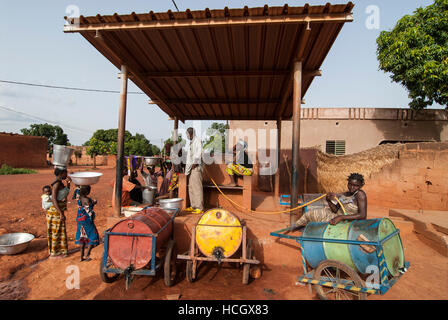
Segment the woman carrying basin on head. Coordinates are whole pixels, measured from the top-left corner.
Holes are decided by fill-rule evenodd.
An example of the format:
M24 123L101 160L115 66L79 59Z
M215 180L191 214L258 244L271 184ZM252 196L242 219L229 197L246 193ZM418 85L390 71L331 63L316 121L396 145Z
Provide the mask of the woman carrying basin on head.
M48 247L50 258L62 258L67 256L68 252L66 229L66 218L64 213L67 209L67 197L69 193L71 179L67 175L67 170L64 168L57 168L53 171L57 179L51 184L52 188L52 204L49 209L46 210L47 230ZM67 180L67 185L66 187L62 181Z
M332 225L335 225L344 220L359 220L366 219L367 215L367 197L364 191L360 189L364 186L364 180L363 176L357 173L352 173L348 178L348 191L341 194L328 193L326 197L329 207L317 208L311 210L303 214L301 218L297 220L295 227L302 227L306 225L310 222L328 222ZM347 212L344 214L340 204L337 202L336 197L341 202Z

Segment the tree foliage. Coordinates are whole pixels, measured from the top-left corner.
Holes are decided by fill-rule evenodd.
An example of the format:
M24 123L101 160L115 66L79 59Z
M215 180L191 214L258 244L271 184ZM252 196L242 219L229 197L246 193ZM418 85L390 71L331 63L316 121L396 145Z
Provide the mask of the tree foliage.
M377 55L381 70L392 73L391 77L393 81L401 84L408 90L411 100L410 107L419 110L431 105L435 102L448 108L448 0L435 0L435 3L424 8L419 8L411 15L407 15L400 19L392 31L382 31L377 41Z
M106 130L100 129L95 131L92 137L88 141L84 143L84 146L88 146L87 153L92 156L101 155L117 155L117 149L118 129L110 129ZM150 143L143 134L136 134L134 137L130 132L126 130L124 136L124 155L129 155L152 156L155 146Z
M40 136L47 137L48 143L47 149L50 155L52 154L52 150L53 144L62 145L70 145L68 137L60 126L54 126L47 123L43 124L31 124L29 128L24 128L20 130L22 134L32 136Z
M180 135L178 135L177 143L185 144L186 142L182 137L181 133ZM164 141L164 145L168 144L166 143L173 144L173 141L171 136L169 139L168 137L168 139Z
M204 143L204 149L208 149L211 151L216 152L225 153L226 146L225 145L225 134L227 129L227 125L224 123L218 123L214 122L207 130L206 133L209 137L208 138Z

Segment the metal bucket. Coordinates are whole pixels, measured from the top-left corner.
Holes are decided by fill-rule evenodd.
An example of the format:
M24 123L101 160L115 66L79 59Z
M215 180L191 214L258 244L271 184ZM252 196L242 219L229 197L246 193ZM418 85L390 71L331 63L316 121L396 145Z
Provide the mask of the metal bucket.
M66 146L60 145L53 145L53 162L52 160L53 165L60 167L65 167L67 166L74 151L74 149Z
M306 227L303 233L303 237L308 238L331 239L358 241L360 236L365 239L360 241L379 242L397 230L392 221L386 218L381 219L356 220L349 223L343 222L333 226L328 223L309 223ZM369 252L364 248L359 245L352 244L308 241L303 241L302 245L304 257L313 268L316 268L319 263L324 260L336 260L345 264L362 274L367 274L372 273L368 266L378 266L378 254L376 250ZM386 241L383 245L383 252L387 268L390 274L394 276L398 274L399 270L404 264L404 256L402 244L399 233Z
M143 195L143 204L152 205L154 201L154 196L157 189L156 187L150 186L143 190L142 197Z
M153 237L137 236L133 237L117 235L110 235L109 242L109 255L115 266L124 270L131 265L137 270L143 268L150 262L152 255L152 245ZM154 234L160 231L171 219L171 215L160 208L150 207L132 215L131 217L120 221L111 228L111 232L133 234ZM173 231L171 222L160 233L157 237L156 245L157 243L156 251L168 241Z

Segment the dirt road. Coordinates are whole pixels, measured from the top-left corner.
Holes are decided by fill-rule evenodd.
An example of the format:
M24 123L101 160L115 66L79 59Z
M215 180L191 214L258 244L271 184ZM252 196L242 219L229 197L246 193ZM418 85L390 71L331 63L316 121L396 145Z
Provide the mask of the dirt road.
M162 273L156 277L135 277L130 290L126 291L123 278L112 284L104 284L99 277L99 262L103 252L103 244L92 250L92 262L79 262L79 252L72 252L67 259L49 260L47 248L45 215L41 208L40 198L42 186L50 183L55 179L50 169L31 175L0 176L0 233L13 232L28 232L34 234L36 238L24 253L12 256L0 255L0 299L166 299L167 295L180 294L183 299L316 299L315 292L310 295L308 287L296 285L297 276L302 273L299 250L293 241L274 241L268 233L284 226L288 218L284 216L246 215L238 213L239 217L245 219L253 235L257 238L259 258L263 263L263 273L261 278L254 280L247 286L242 284L242 270L225 264L220 269L214 264L204 265L200 270L197 282L188 283L184 276L185 264L180 264L180 276L177 284L169 289L163 285ZM412 231L412 223L396 221L396 225L400 228L405 249L405 256L411 263L411 268L385 296L370 296L369 299L448 299L448 259L421 242ZM106 218L112 214L110 205L112 192L110 183L116 172L110 168L101 168L103 175L99 183L92 188L92 197L98 199L96 210L98 231L102 234L106 228ZM76 230L75 213L75 204L70 200L67 213L67 233L69 237L69 249L76 249L74 238ZM177 230L187 224L192 224L197 217L191 217L184 213L177 222ZM369 207L369 217L378 217L387 215L387 209L381 208ZM80 278L79 288L67 289L73 284L72 277L78 269ZM180 244L182 248L188 247L188 242ZM187 242L181 235L177 241ZM72 171L82 171L86 168L77 168Z

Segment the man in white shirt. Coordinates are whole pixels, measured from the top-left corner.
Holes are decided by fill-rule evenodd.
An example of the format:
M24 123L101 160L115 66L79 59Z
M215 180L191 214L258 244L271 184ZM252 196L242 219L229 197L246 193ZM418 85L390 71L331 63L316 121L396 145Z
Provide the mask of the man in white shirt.
M203 201L202 171L202 142L196 135L193 128L187 128L187 135L190 141L187 154L185 174L189 177L189 181L188 185L190 202L191 207L185 209L194 213L201 214L204 208Z

